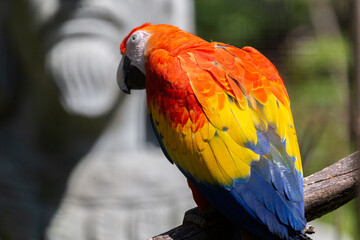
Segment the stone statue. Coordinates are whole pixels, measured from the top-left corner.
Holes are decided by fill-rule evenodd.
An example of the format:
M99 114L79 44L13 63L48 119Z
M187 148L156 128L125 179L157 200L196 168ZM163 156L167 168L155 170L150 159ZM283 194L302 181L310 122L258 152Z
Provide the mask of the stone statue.
M120 59L119 45L124 36L134 27L145 22L173 24L189 31L194 31L193 5L191 0L142 0L138 1L122 0L13 0L1 2L3 12L14 11L1 17L0 22L9 28L1 28L0 49L7 56L16 56L15 60L4 57L15 74L6 74L5 69L0 68L0 75L15 80L9 96L0 93L0 142L2 146L0 153L1 164L0 169L0 223L0 237L6 239L144 239L180 224L184 211L194 205L184 179L167 161L158 147L147 120L145 92L135 92L129 96L122 96L116 84L116 69Z

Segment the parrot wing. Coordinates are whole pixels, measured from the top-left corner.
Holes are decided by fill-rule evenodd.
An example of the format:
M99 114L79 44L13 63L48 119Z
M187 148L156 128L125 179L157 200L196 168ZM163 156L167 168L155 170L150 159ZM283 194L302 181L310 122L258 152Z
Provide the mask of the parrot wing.
M220 43L212 42L189 47L170 53L161 49L154 52L149 58L149 80L146 87L150 114L163 149L170 161L173 161L199 191L220 211L252 232L258 231L253 222L262 222L272 233L282 237L287 237L301 231L305 226L302 180L302 168L298 145L287 93L281 78L272 63L256 50L250 47L240 49ZM249 214L254 220L249 220Z

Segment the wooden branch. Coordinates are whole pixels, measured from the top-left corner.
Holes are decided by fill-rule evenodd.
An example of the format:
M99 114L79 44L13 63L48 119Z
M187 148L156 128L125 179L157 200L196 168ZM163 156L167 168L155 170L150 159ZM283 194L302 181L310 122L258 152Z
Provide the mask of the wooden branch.
M360 172L359 164L360 160L360 152L355 152L330 166L316 173L305 178L304 179L305 213L307 221L310 221L320 217L334 210L355 198L358 184L359 186Z
M357 186L359 186L360 176L360 169L359 165L360 159L360 152L358 151L342 159L330 166L305 178L304 179L305 213L307 221L310 221L322 216L334 210L355 198L356 194ZM232 239L232 230L228 229L231 226L225 218L220 215L214 215L206 228L202 228L195 224L187 222L182 225L155 237L151 238L151 240L203 240L226 239ZM190 210L185 214L196 214L197 208Z

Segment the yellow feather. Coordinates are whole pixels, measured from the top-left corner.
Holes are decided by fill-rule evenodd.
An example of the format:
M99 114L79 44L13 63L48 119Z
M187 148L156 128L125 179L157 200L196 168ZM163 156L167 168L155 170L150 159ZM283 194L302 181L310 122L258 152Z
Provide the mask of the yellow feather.
M268 123L263 119L265 118L261 117L260 113L256 112L254 109L250 108L249 110L250 116L252 120L257 131L262 132L266 132L268 129Z
M281 102L279 102L279 110L278 127L276 130L277 133L280 137L282 141L285 140L286 135L287 133L287 129L290 122L291 122L289 118L289 112Z
M237 172L238 169L226 146L223 141L222 141L218 135L216 135L209 143L210 146L213 153L215 157L214 161L215 161L217 165L220 172L225 180L226 181L222 183L228 184L231 184L234 177L238 175ZM221 179L220 177L217 178Z
M181 134L183 145L182 150L184 153L188 153L192 154L194 153L194 149L192 137L192 133L191 129L188 125L189 121L191 124L190 118L187 123L183 128L183 132L182 130Z
M241 178L243 179L249 176L250 176L251 169L250 165L246 164L243 160L243 158L239 158L238 154L233 153L235 152L230 152L232 157L236 163L237 167L237 173L235 179Z
M222 126L219 128L220 130L227 129L230 127L231 123L233 117L230 110L229 102L227 94L221 90L221 92L219 92L216 94L218 99L218 109L215 111L218 111L218 115L220 119L221 123Z
M227 176L225 177L223 173L219 167L211 147L208 145L201 153L204 164L209 171L210 174L215 182L220 183L227 184L231 182L231 179Z
M279 100L278 102L278 127L276 130L277 133L280 137L282 141L286 140L286 150L289 156L293 157L296 159L295 166L298 171L302 172L301 156L300 155L296 133L293 122L291 111L288 107L285 107ZM271 111L275 111L273 110L268 110L268 112Z
M210 141L211 138L213 138L216 131L216 129L208 122L206 122L202 128L200 130L201 135L202 139L206 142Z
M268 123L272 128L277 129L279 122L279 118L278 114L279 110L278 109L277 100L273 94L269 94L271 95L268 95L268 101L266 105L261 107L260 111L263 117Z
M286 140L286 150L289 155L290 156L295 158L296 159L295 166L297 170L301 172L302 170L301 158L299 149L297 137L295 129L293 125L294 124L292 124L288 126L288 134Z
M264 132L266 132L268 127L268 123L266 122L264 118L260 112L259 105L258 101L253 97L250 95L248 96L249 108L249 112L252 120L257 131Z
M204 140L201 135L200 131L198 131L194 133L194 138L195 146L196 146L198 151L200 151L204 150L208 143L204 141Z
M199 174L197 177L198 180L199 178L199 181L204 181L210 184L214 184L220 181L214 181L214 177L210 171L210 170L207 163L204 159L204 156L207 154L202 154L202 151L201 153L198 157L200 169L199 167ZM207 149L209 149L209 146L207 142Z
M230 110L233 116L230 128L227 131L231 136L239 145L244 146L244 144L248 143L249 142L255 145L256 145L257 141L257 136L256 131L253 120L252 120L250 111L249 109L244 111L244 110L239 109L237 105L234 103L230 103Z
M251 162L256 161L260 159L260 156L251 150L236 143L232 137L226 132L218 132L218 133L220 137L223 141L233 156L236 155L238 159L245 163L245 164L250 165Z

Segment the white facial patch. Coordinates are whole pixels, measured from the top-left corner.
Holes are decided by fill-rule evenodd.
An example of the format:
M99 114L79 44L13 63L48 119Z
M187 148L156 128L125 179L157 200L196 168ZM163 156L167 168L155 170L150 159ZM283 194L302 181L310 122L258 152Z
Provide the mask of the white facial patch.
M138 68L144 75L146 74L144 60L144 54L147 41L150 36L150 34L144 31L139 30L135 32L128 38L128 39L126 43L126 48L125 55L129 57L131 61L131 65L132 65Z

